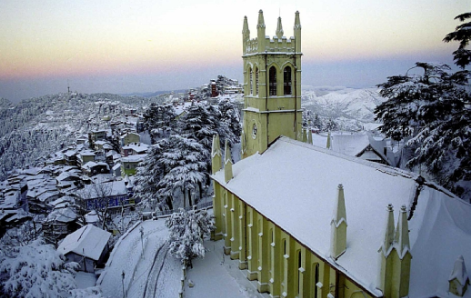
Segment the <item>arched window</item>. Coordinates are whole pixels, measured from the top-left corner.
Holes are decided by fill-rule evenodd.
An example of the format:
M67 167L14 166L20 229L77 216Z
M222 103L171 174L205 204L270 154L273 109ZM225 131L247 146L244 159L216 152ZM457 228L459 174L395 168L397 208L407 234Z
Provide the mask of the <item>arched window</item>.
M258 68L256 68L255 73L255 94L258 95L259 91L259 72Z
M319 281L319 264L317 263L313 266L315 266L314 273L314 298L318 298L317 288L317 284Z
M249 82L250 90L250 94L253 94L253 72L252 68L250 68L249 73Z
M298 295L301 294L301 283L302 275L301 271L302 265L302 253L300 249L298 252L298 291Z
M292 67L288 66L284 68L284 95L291 95L292 93L292 81L291 68Z
M269 70L269 95L272 96L276 96L277 94L277 84L276 73L276 69L275 67L271 67Z

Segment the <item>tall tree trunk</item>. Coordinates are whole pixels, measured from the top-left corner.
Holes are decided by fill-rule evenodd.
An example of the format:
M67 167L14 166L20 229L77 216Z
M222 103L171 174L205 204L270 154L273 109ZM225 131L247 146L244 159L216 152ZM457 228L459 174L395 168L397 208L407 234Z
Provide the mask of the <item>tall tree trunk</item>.
M202 183L200 182L198 182L199 192L199 199L201 202L203 194L203 190Z
M191 190L189 188L188 190L188 197L189 207L192 207L193 205L191 194Z

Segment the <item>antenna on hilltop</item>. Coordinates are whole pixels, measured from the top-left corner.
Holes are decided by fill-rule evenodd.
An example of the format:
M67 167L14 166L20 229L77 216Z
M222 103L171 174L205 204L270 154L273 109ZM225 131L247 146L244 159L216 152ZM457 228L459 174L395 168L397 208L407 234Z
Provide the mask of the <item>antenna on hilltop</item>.
M69 80L67 80L67 84L68 94L70 94L70 89Z

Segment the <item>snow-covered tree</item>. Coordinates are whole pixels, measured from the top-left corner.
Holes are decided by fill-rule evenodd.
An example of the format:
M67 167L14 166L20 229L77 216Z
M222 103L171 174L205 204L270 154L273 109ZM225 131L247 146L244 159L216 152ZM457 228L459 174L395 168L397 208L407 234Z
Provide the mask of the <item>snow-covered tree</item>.
M201 199L204 185L207 185L210 165L209 160L209 153L197 140L176 135L170 137L169 141L170 145L167 151L163 152L160 162L165 169L166 173L157 185L158 189L157 193L160 197L173 202L173 197L176 189L180 189L184 195L183 204L185 206L187 201L189 206L191 206L196 203L196 199L192 197L192 193L196 191L199 193L199 199Z
M7 229L4 235L0 240L0 249L4 255L10 256L14 255L18 247L28 245L32 242L38 239L41 233L41 224L36 224L33 220L29 220L24 223L20 226Z
M471 39L471 22L467 22L460 25L456 27L454 32L447 34L443 40L444 42L457 41L460 43L458 48L453 54L455 64L463 69L471 63L471 51L465 48L468 46ZM468 12L454 17L462 22L466 20L471 18L471 12Z
M218 131L221 139L229 139L231 143L235 143L239 142L242 130L242 127L240 121L240 111L236 105L232 102L228 100L220 100L218 107L220 113L216 113L216 115L220 115L220 126L228 126L226 127L221 127Z
M168 241L170 245L169 252L175 257L181 260L182 264L188 265L192 268L192 259L199 257L203 258L205 255L205 249L203 243L205 235L209 235L213 227L213 223L209 214L204 210L195 210L185 211L184 209L180 209L180 211L171 215L166 221L166 226L168 227L170 232Z
M181 134L188 138L192 138L198 141L206 150L210 151L212 144L212 140L213 136L217 131L218 126L219 128L218 116L219 111L214 107L210 105L206 105L203 103L193 103L191 107L188 110L186 115L182 118L181 123Z
M169 147L169 142L167 138L160 140L150 148L147 155L137 168L137 172L135 178L135 196L139 197L146 208L153 208L152 202L157 202L161 203L164 199L158 197L157 194L159 181L165 176L165 168L161 162L162 155ZM166 198L163 204L167 205L169 209L173 209L172 201L171 198Z
M376 119L382 121L381 131L394 140L400 140L406 137L410 138L408 144L414 147L414 155L408 162L408 166L424 165L427 172L439 183L467 201L471 198L471 153L469 149L471 145L471 96L468 86L468 71L464 70L454 73L448 65L442 64L417 62L414 68L409 70L406 74L389 77L387 82L377 85L381 88L380 95L388 99L375 109ZM458 65L462 66L463 60L459 60ZM422 70L417 75L416 70Z
M65 263L65 257L55 250L52 245L44 244L43 239L37 239L27 245L17 247L14 256L10 256L4 255L2 250L0 250L0 280L3 293L12 297L69 297L69 291L76 287L73 274L79 265L76 263Z
M173 106L169 104L165 105L160 105L152 103L150 107L144 112L143 130L148 131L151 137L152 145L158 140L157 131L168 130L172 130L175 128L176 124L175 120L176 114L175 110Z

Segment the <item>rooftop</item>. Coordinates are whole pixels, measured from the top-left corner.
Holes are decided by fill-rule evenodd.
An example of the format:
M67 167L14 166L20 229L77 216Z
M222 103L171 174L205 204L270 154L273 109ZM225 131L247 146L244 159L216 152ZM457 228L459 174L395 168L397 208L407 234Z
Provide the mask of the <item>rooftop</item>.
M387 205L391 203L395 209L395 221L402 205L406 205L409 211L418 185L416 181L417 175L409 172L348 156L282 137L270 146L263 154L256 154L240 161L233 165L233 179L225 183L223 170L216 173L213 178L263 215L277 224L309 249L375 295L382 295L377 289L377 275L380 269L378 251L384 238L387 213ZM412 261L409 297L442 296L448 292L448 277L458 256L463 255L466 263L471 264L471 221L467 220L471 217L471 205L463 201L436 185L427 182L419 195L416 208L409 223ZM343 184L345 193L346 211L348 219L347 244L347 251L335 261L330 256L330 225L337 196L337 186Z

